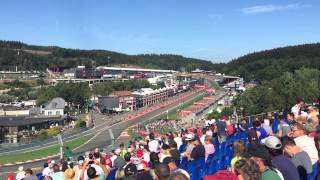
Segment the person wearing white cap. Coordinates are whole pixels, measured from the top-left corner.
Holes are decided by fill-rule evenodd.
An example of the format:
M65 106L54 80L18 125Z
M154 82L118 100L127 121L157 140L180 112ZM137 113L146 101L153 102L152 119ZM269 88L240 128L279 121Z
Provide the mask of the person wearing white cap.
M19 166L17 175L16 176L16 180L21 180L25 178L25 173L23 169L25 168L23 166Z
M272 157L272 166L278 169L282 174L284 178L284 180L299 180L300 178L299 174L297 169L291 160L287 157L283 155L282 146L282 144L279 138L275 136L270 136L266 138L262 140L261 139L261 143L265 145L269 151Z

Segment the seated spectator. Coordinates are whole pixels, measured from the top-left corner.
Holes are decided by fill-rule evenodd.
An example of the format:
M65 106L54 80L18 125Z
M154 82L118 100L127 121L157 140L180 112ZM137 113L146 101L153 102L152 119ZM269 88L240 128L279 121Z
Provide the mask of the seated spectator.
M316 148L315 143L313 139L307 136L307 133L305 128L302 124L298 123L295 123L292 127L291 134L290 132L290 137L293 137L296 145L306 152L310 158L313 165L318 162L318 152Z
M33 171L30 169L26 169L25 172L25 176L24 180L38 180L37 176L33 175Z
M89 167L86 172L87 172L87 176L89 179L90 180L99 180L99 176L98 176L95 168L93 167Z
M74 180L75 176L75 173L73 169L70 168L68 169L65 171L64 171L63 175L64 173L64 180Z
M272 157L272 166L278 169L282 174L285 180L299 180L299 174L295 166L291 160L283 155L282 154L282 145L280 139L275 136L270 136L267 138L265 138L262 142L267 148Z
M137 175L138 171L136 165L131 163L130 163L125 167L124 171L125 177L131 179L129 178L134 179L138 176Z
M293 139L289 138L285 138L282 140L283 148L284 146L283 150L291 159L293 163L296 167L299 173L300 177L300 179L305 179L307 178L307 174L311 174L312 172L312 165L311 160L307 153L304 151L302 151L300 147L296 146L296 145Z
M244 154L246 150L244 142L240 140L236 140L233 144L234 148L234 156L231 161L231 168L234 168L235 163L241 159L243 159L243 154Z
M187 176L184 174L180 172L176 172L172 174L171 174L169 178L169 180L188 180L191 179L187 177L190 175Z
M160 164L157 164L154 170L154 172L158 180L168 180L170 176L170 170L168 165L163 163L158 163Z
M190 179L190 175L184 170L177 167L175 160L171 157L166 157L163 161L163 163L168 165L169 168L171 173L174 173L179 172L185 175L186 175L187 178Z
M268 151L264 146L260 145L253 145L253 146L249 148L247 156L251 159L255 161L259 168L259 169L262 174L261 179L264 180L281 180L280 176L278 175L280 174L276 169L272 167L271 162L271 157Z
M237 176L238 176L239 180L256 180L261 179L262 174L261 173L259 169L259 167L253 160L249 159L248 160L244 159L241 159L237 161L234 166L234 171Z
M214 145L212 143L212 136L207 135L206 134L204 143L205 153L205 159L206 161L209 155L214 153L215 151Z

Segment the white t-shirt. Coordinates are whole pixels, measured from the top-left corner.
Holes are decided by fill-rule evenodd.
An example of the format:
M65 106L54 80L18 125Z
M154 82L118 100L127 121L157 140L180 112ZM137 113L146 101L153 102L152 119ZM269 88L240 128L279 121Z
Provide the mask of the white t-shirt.
M174 140L175 141L177 145L177 149L179 149L179 148L182 144L182 138L180 137L175 137Z
M309 137L306 135L295 138L294 140L297 146L298 146L304 151L308 154L311 160L312 164L315 164L318 160L318 152L315 145L314 139Z
M52 169L51 169L48 167L47 167L43 169L42 174L44 176L51 176L53 173Z
M149 142L148 145L150 152L152 152L159 153L160 149L160 146L158 141L157 140L153 140Z
M17 173L16 178L16 180L20 180L24 178L25 178L25 172L23 171L19 171L21 172Z

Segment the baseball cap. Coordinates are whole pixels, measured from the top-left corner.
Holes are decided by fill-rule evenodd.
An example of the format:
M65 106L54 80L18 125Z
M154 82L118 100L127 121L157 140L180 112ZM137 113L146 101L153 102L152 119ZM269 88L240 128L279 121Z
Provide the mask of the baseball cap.
M186 139L188 141L193 139L194 138L193 134L187 134L186 137L185 141Z
M124 171L125 175L125 176L129 176L132 175L137 174L137 168L135 164L131 163L126 166Z
M275 136L270 136L266 138L261 140L261 143L268 147L268 148L273 149L280 149L282 146L281 142L279 138Z

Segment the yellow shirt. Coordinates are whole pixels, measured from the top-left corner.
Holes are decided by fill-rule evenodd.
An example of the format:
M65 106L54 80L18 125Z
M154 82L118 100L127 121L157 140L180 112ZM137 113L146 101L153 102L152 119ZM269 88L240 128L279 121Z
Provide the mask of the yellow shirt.
M235 156L231 161L231 167L234 168L236 162L239 160L244 159L240 156Z

